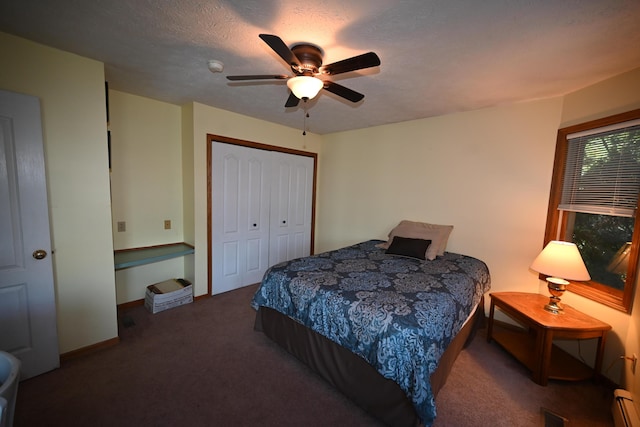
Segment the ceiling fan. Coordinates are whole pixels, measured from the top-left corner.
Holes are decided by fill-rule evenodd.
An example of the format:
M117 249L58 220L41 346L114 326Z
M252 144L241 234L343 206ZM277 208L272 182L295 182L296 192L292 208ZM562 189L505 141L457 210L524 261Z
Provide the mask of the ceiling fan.
M234 81L249 80L267 80L271 79L286 80L291 93L284 107L296 107L301 99L306 101L315 97L320 90L324 89L354 103L363 99L364 95L332 81L319 79L323 76L329 76L372 67L380 66L380 59L374 52L370 52L339 61L328 65L322 65L323 53L319 47L309 43L294 44L290 49L279 36L267 34L262 34L258 36L290 66L294 76L284 75L237 75L227 76L227 79Z

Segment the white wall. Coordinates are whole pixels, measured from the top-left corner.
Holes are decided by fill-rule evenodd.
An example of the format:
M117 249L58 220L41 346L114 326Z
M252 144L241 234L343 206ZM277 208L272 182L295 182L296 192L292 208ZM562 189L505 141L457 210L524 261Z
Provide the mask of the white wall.
M4 33L0 33L0 56L3 60L0 70L0 88L40 97L41 103L53 249L54 277L57 305L59 347L62 354L117 337L117 332L108 167L106 113L103 64L99 62L30 42Z

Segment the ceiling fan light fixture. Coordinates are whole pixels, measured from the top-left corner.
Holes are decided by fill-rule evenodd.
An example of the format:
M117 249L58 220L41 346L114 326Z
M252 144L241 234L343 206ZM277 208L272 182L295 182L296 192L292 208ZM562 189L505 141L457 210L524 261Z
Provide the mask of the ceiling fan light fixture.
M289 88L297 98L302 99L306 98L309 99L313 99L318 93L322 88L324 84L322 80L311 76L298 76L291 78L287 81L287 85Z

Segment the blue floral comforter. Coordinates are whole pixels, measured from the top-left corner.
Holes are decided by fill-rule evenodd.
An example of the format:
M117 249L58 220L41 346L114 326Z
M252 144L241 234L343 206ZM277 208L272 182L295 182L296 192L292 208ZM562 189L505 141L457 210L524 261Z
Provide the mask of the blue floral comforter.
M348 247L275 265L268 270L252 302L252 307L267 306L287 315L327 338L349 349L366 360L384 376L397 382L413 403L418 415L426 426L431 425L436 415L435 402L430 383L430 376L436 369L441 356L482 297L490 288L490 273L485 263L472 257L447 252L431 262L385 254L385 250L376 247L381 241L371 240Z

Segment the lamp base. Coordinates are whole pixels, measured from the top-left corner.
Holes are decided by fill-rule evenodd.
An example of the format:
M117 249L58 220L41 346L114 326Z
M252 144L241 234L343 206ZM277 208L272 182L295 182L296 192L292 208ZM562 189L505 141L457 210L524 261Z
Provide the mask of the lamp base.
M549 303L544 306L544 309L549 312L555 314L565 314L562 306L560 303L561 297L566 289L569 282L563 279L558 278L554 277L547 277L547 281L549 293L551 294L550 298Z
M558 302L554 301L554 299L552 296L549 303L544 306L544 309L554 314L564 314L564 310L562 306L558 304ZM559 301L559 297L558 300Z

